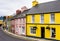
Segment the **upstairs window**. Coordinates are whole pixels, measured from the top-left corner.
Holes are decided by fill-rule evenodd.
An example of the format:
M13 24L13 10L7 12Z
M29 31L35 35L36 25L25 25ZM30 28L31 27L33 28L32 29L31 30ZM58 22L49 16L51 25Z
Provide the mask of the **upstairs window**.
M34 15L32 15L32 23L34 23Z
M55 14L53 12L51 15L51 22L49 23L54 23L55 21Z
M41 22L39 23L44 23L44 14L41 14L41 20L40 18Z

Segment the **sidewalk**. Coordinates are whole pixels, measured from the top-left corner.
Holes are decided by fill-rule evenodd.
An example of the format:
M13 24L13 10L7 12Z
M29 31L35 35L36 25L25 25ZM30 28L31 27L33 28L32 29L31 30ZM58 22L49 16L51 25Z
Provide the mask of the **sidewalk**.
M8 30L4 30L4 32L10 36L11 36L15 38L24 39L34 41L53 41L51 40L40 39L28 37L22 36L17 35L7 31Z

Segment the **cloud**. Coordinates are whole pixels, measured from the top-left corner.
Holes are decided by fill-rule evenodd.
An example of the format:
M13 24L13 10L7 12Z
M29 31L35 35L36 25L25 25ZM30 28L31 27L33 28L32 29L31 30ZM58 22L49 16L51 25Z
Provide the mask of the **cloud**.
M9 15L10 15L14 14L16 10L21 8L23 6L28 6L26 7L31 8L33 6L31 5L33 0L0 0L0 16ZM36 0L40 2L39 3L47 2L50 1L54 1L52 0L44 0L46 1L42 0Z

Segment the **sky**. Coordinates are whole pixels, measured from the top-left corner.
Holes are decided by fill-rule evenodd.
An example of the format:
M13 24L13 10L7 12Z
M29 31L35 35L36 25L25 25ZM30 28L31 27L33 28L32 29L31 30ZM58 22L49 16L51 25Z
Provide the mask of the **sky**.
M32 1L35 1L33 0L0 0L0 16L5 16L14 15L17 9L19 9L24 6L28 7L26 8L31 8L32 6ZM55 1L53 0L37 0L39 3L50 2L51 1Z

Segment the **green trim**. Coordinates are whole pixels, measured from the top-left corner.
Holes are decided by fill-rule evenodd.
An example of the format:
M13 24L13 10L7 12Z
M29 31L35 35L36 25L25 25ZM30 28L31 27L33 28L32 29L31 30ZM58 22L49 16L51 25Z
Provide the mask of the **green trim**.
M43 23L45 24L37 23L27 23L25 24L30 24L41 25L60 25L60 24L53 24Z

